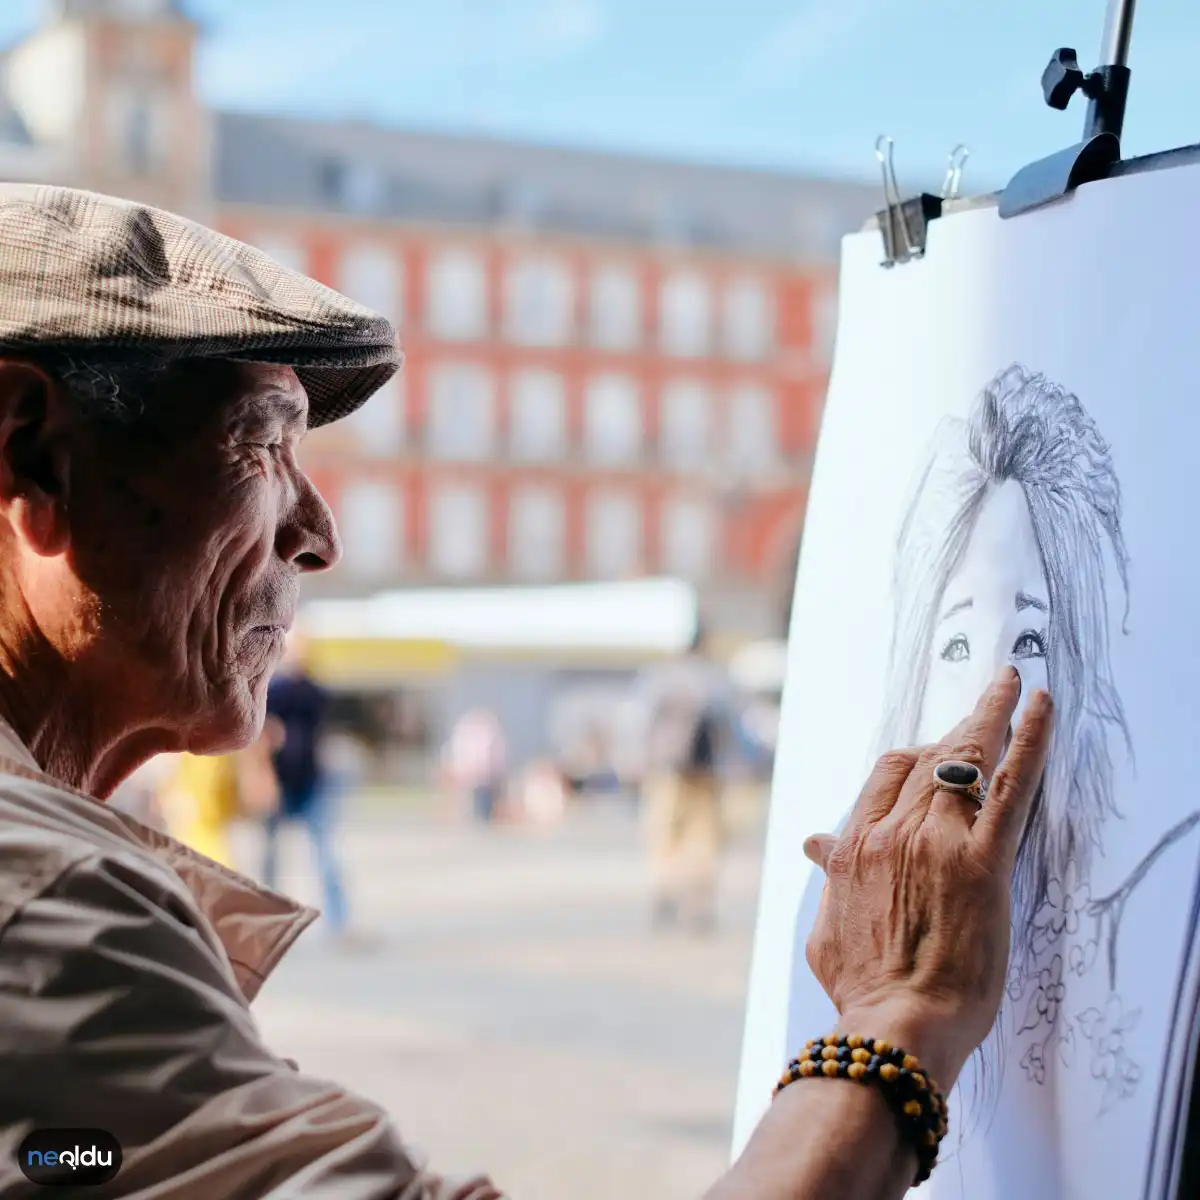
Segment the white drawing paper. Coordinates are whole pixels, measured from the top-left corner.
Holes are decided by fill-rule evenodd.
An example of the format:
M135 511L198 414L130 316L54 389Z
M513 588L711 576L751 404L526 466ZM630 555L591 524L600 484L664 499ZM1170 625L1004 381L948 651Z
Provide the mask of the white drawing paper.
M991 207L951 214L931 224L926 258L883 270L877 231L844 242L838 341L800 560L735 1123L735 1154L766 1107L773 1082L804 1040L832 1029L836 1015L803 960L821 882L800 850L807 834L840 827L875 757L885 748L936 740L964 715L1002 662L1019 669L1025 695L1047 686L1057 703L1052 753L1015 874L1012 958L1006 995L994 1032L966 1069L951 1099L952 1129L927 1192L933 1197L976 1200L1172 1199L1200 1011L1200 588L1200 336L1200 241L1187 233L1200 203L1200 166L1183 166L1087 185L1065 202L1004 222Z

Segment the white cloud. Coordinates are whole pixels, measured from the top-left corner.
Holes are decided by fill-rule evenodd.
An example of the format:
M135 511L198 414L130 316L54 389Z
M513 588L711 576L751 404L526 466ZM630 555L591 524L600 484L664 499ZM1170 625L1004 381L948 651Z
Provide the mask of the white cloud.
M572 52L595 44L603 38L607 25L605 9L595 0L548 0L534 14L530 26L530 44L544 51Z
M803 0L795 12L775 27L752 48L744 63L746 77L761 86L782 86L796 81L798 74L808 67L827 63L830 57L840 51L853 49L853 36L865 26L880 19L896 0Z

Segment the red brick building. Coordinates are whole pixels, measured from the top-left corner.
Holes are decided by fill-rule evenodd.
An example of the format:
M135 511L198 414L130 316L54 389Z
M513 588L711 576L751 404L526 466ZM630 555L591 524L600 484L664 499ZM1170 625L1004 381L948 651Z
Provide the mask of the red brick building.
M716 624L747 635L777 631L802 517L831 348L837 240L875 205L871 188L786 175L325 122L206 112L196 98L191 70L197 29L170 0L62 0L0 64L0 173L68 182L140 197L191 212L395 318L408 359L402 377L354 417L309 439L306 461L338 516L345 546L344 566L319 587L361 593L395 585L500 583L675 574L695 581Z

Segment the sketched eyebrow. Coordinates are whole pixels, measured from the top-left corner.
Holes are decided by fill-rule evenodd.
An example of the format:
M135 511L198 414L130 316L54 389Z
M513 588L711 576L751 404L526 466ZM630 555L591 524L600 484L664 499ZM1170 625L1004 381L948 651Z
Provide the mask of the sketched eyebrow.
M1043 600L1023 592L1017 592L1015 599L1015 607L1018 612L1031 608L1043 613L1048 612L1048 604Z
M944 622L951 617L964 610L973 607L973 597L967 597L950 606L942 615L940 620Z

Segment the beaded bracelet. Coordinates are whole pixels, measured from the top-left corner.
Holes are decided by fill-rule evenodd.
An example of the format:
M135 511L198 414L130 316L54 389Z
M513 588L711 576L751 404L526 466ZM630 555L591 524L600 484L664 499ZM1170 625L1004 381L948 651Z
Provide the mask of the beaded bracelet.
M903 1136L917 1152L918 1168L913 1187L929 1178L937 1158L939 1145L948 1128L948 1111L944 1097L931 1079L921 1071L918 1059L885 1040L835 1034L807 1041L803 1050L790 1063L772 1093L773 1098L785 1087L799 1079L814 1077L845 1078L879 1086L897 1116Z

